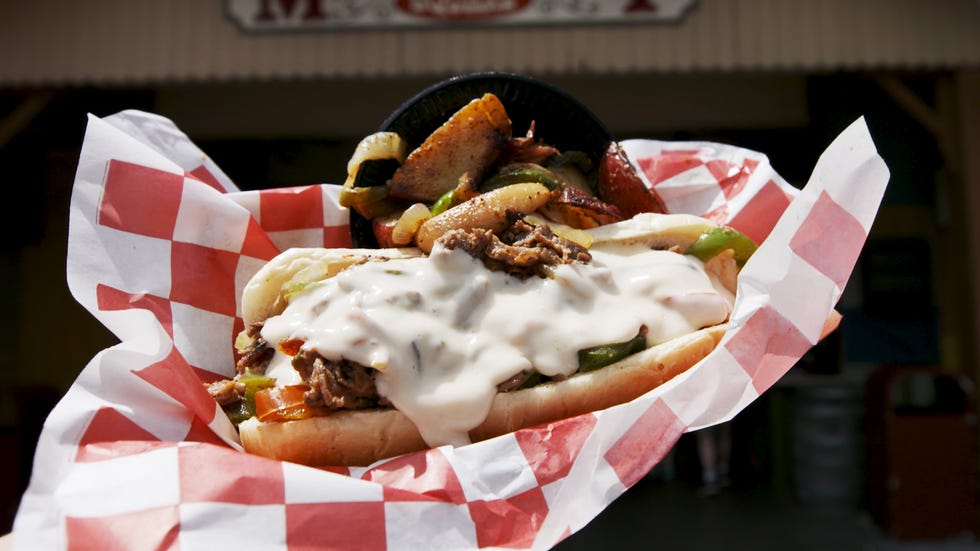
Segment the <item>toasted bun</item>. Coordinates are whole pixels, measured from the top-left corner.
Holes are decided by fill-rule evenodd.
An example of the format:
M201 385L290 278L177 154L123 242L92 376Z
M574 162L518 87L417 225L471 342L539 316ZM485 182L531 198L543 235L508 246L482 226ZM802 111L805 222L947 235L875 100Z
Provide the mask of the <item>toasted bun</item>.
M472 441L480 441L521 429L547 423L629 402L688 370L715 348L725 331L725 326L714 326L652 347L601 369L575 375L564 381L547 383L526 389L498 394L485 421L469 433ZM286 422L261 423L253 418L239 425L241 438L246 451L271 458L313 466L348 465L364 466L381 459L428 448L412 421L394 408L356 411L342 411L326 416Z
M275 459L312 466L344 466L367 465L377 460L427 448L415 425L402 413L395 409L341 410L330 415L292 421L263 423L253 417L238 425L243 446L247 452Z
M402 258L419 256L423 253L417 248L360 249L336 248L332 249L316 248L291 248L278 255L259 270L249 281L243 290L241 303L243 319L246 325L269 318L280 313L285 306L283 299L290 287L331 277L350 266L371 259Z
M726 326L721 325L703 329L649 348L615 363L593 371L574 375L566 380L544 384L517 391L497 394L487 419L470 433L472 440L479 441L526 428L626 403L656 388L691 368L714 349L724 334Z

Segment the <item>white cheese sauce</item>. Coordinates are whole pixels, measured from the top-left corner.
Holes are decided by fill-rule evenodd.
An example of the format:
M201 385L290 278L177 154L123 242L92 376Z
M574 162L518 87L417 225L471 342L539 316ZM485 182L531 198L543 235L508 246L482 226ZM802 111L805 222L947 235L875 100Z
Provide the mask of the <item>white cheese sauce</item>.
M294 296L283 313L267 320L261 333L270 344L293 338L304 341L303 350L313 350L330 360L344 359L377 369L377 390L414 422L429 446L469 444L468 432L484 421L500 383L531 367L546 375L571 375L577 368L577 353L581 349L631 340L646 326L648 346L727 320L733 301L731 294L705 273L702 261L693 257L635 245L591 249L592 262L555 266L552 279L534 277L524 280L486 269L480 261L459 250L447 250L438 245L428 258L396 259L357 265ZM283 384L302 383L286 357L279 353L267 373Z

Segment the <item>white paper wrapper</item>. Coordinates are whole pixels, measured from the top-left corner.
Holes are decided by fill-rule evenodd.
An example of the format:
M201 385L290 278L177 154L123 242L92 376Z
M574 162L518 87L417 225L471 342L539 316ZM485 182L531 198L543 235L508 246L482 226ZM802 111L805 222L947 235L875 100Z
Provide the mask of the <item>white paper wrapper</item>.
M337 204L334 184L243 193L171 122L151 114L129 111L103 119L90 116L72 196L67 279L75 298L121 339L119 344L95 356L48 419L39 442L33 477L14 524L18 549L206 549L230 547L276 549L548 548L580 529L663 458L683 432L729 420L780 378L836 321L834 307L859 255L889 179L862 119L849 126L822 155L806 188L799 192L775 174L764 155L720 144L637 140L622 143L631 160L674 212L688 212L734 226L763 244L742 271L731 327L718 348L692 370L631 403L459 448L444 447L380 462L368 468L315 469L248 455L238 449L233 428L200 383L233 374L233 338L242 327L238 298L245 282L266 261L289 246L349 246L346 211Z

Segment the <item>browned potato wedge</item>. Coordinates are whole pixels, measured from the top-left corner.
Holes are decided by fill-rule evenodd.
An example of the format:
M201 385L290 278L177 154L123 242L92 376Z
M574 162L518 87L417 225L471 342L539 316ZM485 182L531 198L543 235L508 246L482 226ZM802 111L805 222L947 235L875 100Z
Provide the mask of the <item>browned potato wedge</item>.
M622 216L616 207L602 201L588 193L574 187L564 186L551 191L548 203L541 209L541 213L551 220L579 229L587 229L623 220Z
M537 183L522 183L499 188L477 196L465 202L455 206L428 220L421 225L416 235L416 245L426 253L430 252L436 239L450 230L480 228L487 229L497 232L507 228L507 211L514 211L526 214L534 212L548 201L549 191L544 185Z
M478 180L497 157L500 146L512 136L512 125L503 105L494 94L486 94L465 105L429 136L422 145L409 154L403 165L396 171L390 182L390 196L414 202L432 203L446 192L454 188L462 175L468 173Z

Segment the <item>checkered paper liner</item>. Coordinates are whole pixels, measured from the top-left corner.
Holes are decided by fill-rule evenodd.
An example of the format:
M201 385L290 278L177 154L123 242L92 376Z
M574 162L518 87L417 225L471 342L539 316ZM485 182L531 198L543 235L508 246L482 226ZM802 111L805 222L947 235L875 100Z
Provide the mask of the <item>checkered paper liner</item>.
M772 385L836 322L833 309L853 268L884 193L888 175L863 120L854 122L827 148L802 192L785 183L760 153L715 143L632 140L621 144L648 184L656 188L672 212L690 212L736 227L763 245L743 270L731 326L717 350L687 373L627 404L457 448L443 447L382 461L365 468L310 468L242 453L233 428L200 383L233 374L233 339L242 326L238 297L248 278L273 256L291 246L350 247L346 211L337 204L337 185L323 185L243 192L169 120L149 113L126 111L103 119L89 117L71 201L67 281L74 297L122 341L94 357L48 418L38 445L32 480L15 521L16 545L24 549L205 549L233 547L292 550L322 548L389 549L548 548L580 529L660 461L683 433L730 419Z

